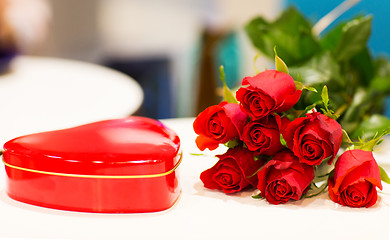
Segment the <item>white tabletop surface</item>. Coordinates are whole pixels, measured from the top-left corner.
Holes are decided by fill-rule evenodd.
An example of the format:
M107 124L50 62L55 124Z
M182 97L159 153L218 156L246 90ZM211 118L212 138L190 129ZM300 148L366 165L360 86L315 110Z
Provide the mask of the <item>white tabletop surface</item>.
M205 152L206 156L194 156L189 153L201 153L196 147L194 141L196 136L193 132L192 126L193 118L162 120L165 124L177 132L181 138L184 154L183 162L179 168L182 193L176 204L170 209L162 212L141 214L104 214L84 213L56 210L29 205L10 199L5 192L5 177L4 168L0 168L0 239L7 239L167 239L344 239L389 239L390 223L390 195L379 193L379 201L374 207L367 209L354 209L338 205L332 202L326 193L314 198L275 206L269 204L263 200L255 200L250 197L257 190L230 195L226 195L220 192L205 189L199 179L200 173L214 164L215 160L210 152ZM377 155L381 161L389 160L385 151ZM384 192L390 193L390 185L384 184ZM217 151L223 152L223 148Z
M69 60L43 57L21 56L13 59L9 73L0 74L0 146L12 138L31 133L65 128L100 120L125 117L135 112L140 106L143 100L143 93L141 88L135 80L119 72L98 65Z

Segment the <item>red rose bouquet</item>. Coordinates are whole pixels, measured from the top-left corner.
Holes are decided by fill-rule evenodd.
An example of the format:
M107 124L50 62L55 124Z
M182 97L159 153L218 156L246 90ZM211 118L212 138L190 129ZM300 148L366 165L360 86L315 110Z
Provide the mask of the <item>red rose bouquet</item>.
M224 101L218 105L208 107L194 120L193 127L197 135L196 144L200 150L215 150L221 143L229 147L226 153L216 156L219 160L213 167L201 173L200 178L206 188L218 190L231 194L249 188L256 188L261 192L252 198L265 198L270 204L279 204L305 197L313 197L328 189L331 200L342 205L353 207L370 207L377 202L377 188L382 189L381 178L388 179L387 175L377 164L372 153L373 148L380 140L383 135L389 133L388 129L369 141L352 142L337 120L338 116L330 108L327 86L323 86L321 93L294 80L288 73L287 65L277 56L275 51L276 70L265 70L252 77L245 77L235 96L225 84L223 69L221 67L221 78L224 83ZM311 91L319 95L321 100L310 104L303 110L295 107L302 94L302 91ZM340 146L350 147L339 156ZM324 175L322 169L328 169ZM321 111L316 110L319 105Z

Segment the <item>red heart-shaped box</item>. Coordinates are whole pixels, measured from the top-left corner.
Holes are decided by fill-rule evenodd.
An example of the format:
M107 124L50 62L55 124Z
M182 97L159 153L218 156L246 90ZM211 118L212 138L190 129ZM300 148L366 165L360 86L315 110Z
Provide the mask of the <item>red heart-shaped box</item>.
M127 117L129 118L102 121L71 128L22 136L9 141L4 146L3 160L5 164L7 176L7 192L10 197L16 200L35 205L57 209L87 212L116 213L151 212L164 210L170 208L176 201L180 193L176 169L181 162L180 139L175 133L156 120L142 117Z

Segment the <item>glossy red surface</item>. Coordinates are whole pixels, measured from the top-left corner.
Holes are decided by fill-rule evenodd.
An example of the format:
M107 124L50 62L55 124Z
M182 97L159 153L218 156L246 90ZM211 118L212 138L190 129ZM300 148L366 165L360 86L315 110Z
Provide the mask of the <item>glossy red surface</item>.
M87 178L63 176L26 171L6 166L7 178L7 191L9 196L17 200L36 205L59 209L90 212L148 212L164 210L172 206L180 192L176 170L164 176L149 177L158 174L168 172L174 168L181 158L179 136L156 120L140 117L128 117L130 118L103 121L62 130L34 134L20 137L7 142L4 146L4 162L13 166L53 173L80 174L84 175L125 176L148 175L147 177L126 179L116 178L112 179L102 178Z

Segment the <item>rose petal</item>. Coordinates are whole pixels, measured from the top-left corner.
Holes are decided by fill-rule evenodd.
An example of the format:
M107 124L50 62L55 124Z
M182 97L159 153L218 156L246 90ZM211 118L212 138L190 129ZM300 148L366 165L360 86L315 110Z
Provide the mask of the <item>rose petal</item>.
M288 196L292 199L299 200L302 195L310 184L314 177L314 168L308 165L299 163L299 162L296 156L294 156L292 152L288 150L283 150L275 155L258 173L259 182L258 187L260 191L262 196L267 198L267 200L271 203L277 204L285 201L280 198L281 195L276 193L269 193L269 191L277 189L276 185L283 183L288 184L291 190ZM288 188L284 186L286 189Z
M222 107L218 105L214 105L205 109L203 112L199 113L199 114L193 123L193 128L196 134L200 135L201 134L205 134L207 133L208 125L209 118L219 111L222 111Z
M286 180L290 185L296 188L296 193L293 197L293 199L298 200L299 200L302 195L310 184L314 178L315 173L314 172L314 168L311 166L303 164L297 163L297 165L299 165L303 166L304 172L299 173L294 168L290 168L290 170L283 172L282 178Z
M377 192L374 186L373 186L369 192L367 196L367 203L365 205L366 208L373 206L377 201Z
M340 203L339 196L340 195L335 193L334 182L334 178L332 177L331 176L328 180L328 192L330 197L333 202Z
M211 149L209 150L214 150L218 148L219 146L219 141L217 141L212 138L207 137L202 135L198 135L195 141L195 142L198 148L202 151L203 151L207 148Z
M369 180L372 184L382 190L381 180L380 175L379 168L373 156L372 152L357 149L345 151L339 158L336 163L335 168L334 174L335 182L334 190L337 195L347 186L352 184L360 179L365 179Z
M328 153L325 151L329 149L329 148L323 146L327 146L327 143L324 141L316 139L315 136L311 135L307 135L303 136L298 143L296 149L297 155L299 156L299 160L301 163L305 163L309 165L319 165L325 158L329 157ZM331 154L334 152L332 151L329 153Z
M207 148L213 150L217 148L219 144L228 142L230 140L241 139L241 132L247 121L249 116L242 112L241 108L238 104L222 102L218 105L210 106L198 115L193 124L194 132L199 135L196 141L198 148L203 151Z
M307 159L313 160L322 159L324 158L324 151L322 148L322 141L319 141L315 139L312 138L314 137L310 135L302 138L301 143L301 147L300 151L302 155L303 156Z
M252 175L264 164L264 160L261 158L256 161L254 159L255 154L256 156L256 152L249 151L249 150L241 147L237 147L235 148L229 149L226 153L221 155L217 155L220 159L220 161L227 159L233 159L236 163L238 167L241 171L243 176L244 176L243 181L247 182L254 187L257 186L258 179L257 178L255 174L253 177ZM249 178L248 176L252 176L252 177Z
M301 162L312 165L319 165L322 161L324 159L331 157L328 161L329 165L332 162L340 147L342 138L342 130L340 125L335 120L317 112L315 112L302 118L298 118L291 122L282 133L288 147L293 150L294 154L299 157ZM308 154L308 151L303 150L309 150L309 145L305 144L307 140L310 140L311 150L312 154ZM321 155L318 148L313 146L321 146L323 152Z
M237 100L241 103L240 105L243 111L250 115L254 118L258 119L266 116L272 112L275 108L275 101L270 96L263 92L259 90L254 89L250 87L245 88L241 88L236 92L236 96Z
M248 121L249 117L246 113L242 111L240 106L238 105L240 104L232 103L228 103L223 106L224 107L226 116L230 119L231 122L235 127L240 137L238 138L241 139L241 133L244 127Z
M271 180L267 181L268 180L268 176L270 171L270 167L274 165L276 162L276 160L271 160L267 162L257 174L258 178L258 183L257 187L260 191L261 192L261 196L264 198L266 197L265 192L266 187ZM273 177L270 177L270 179L273 179ZM279 173L277 172L276 172L277 174Z
M266 193L266 197L267 201L273 204L276 204L285 203L295 195L294 187L293 189L287 182L285 182L287 181L283 179L281 180L277 180L272 182L267 185Z
M373 192L373 187L371 183L365 181L361 181L351 185L347 188L341 193L341 198L343 205L354 207L363 207L370 203L373 198L376 200L374 196L375 195L370 192ZM374 192L376 192L375 190L374 188Z
M206 188L213 189L222 190L226 193L232 193L240 191L250 185L250 184L242 174L240 167L237 165L236 161L232 158L225 158L219 160L213 167L201 173L200 178Z
M324 121L320 121L321 127L323 129L327 129L325 130L329 131L328 139L333 145L333 151L334 149L333 156L335 157L337 154L341 145L343 136L342 129L339 123L335 120L324 115L321 115L318 117ZM334 158L328 161L329 165L333 160Z
M218 165L217 170L213 176L213 181L220 185L224 192L228 193L233 192L239 191L249 185L245 182L242 182L242 177L240 172L236 170L238 166L228 166L233 163L235 162L229 163L231 164L226 164L229 161L225 161L225 164L220 164Z
M244 126L242 137L249 150L254 151L258 151L259 156L262 154L267 155L273 155L280 151L283 147L280 142L280 135L275 117L270 116L259 120L249 122L245 127Z
M349 150L343 153L339 158L336 163L333 177L329 179L329 194L332 200L343 205L354 207L369 207L375 204L377 200L377 194L376 187L382 189L379 168L371 152L357 149L353 150Z
M206 170L201 173L200 178L204 185L204 187L211 189L222 190L221 186L218 184L213 180L213 176L215 173L217 169L215 166L211 168Z
M285 100L281 106L282 107L278 108L276 112L283 112L288 110L294 106L298 101L300 98L302 92L301 90L297 90L292 94L287 96Z
M261 90L266 93L274 99L276 100L276 105L279 105L285 101L286 95L293 95L296 91L295 83L292 77L285 73L274 70L268 70L261 72L255 76L246 78L245 81L253 87Z
M303 117L299 118L298 118L288 124L286 128L282 133L283 137L285 140L289 149L293 149L294 143L298 144L298 138L300 134L300 130L304 125L307 120L308 122L308 119Z
M273 70L266 70L252 77L247 77L243 79L242 84L250 86L241 88L237 91L236 96L237 100L241 103L242 109L256 119L261 118L274 112L282 112L291 108L300 99L301 91L296 89L295 83L292 77L287 74Z

